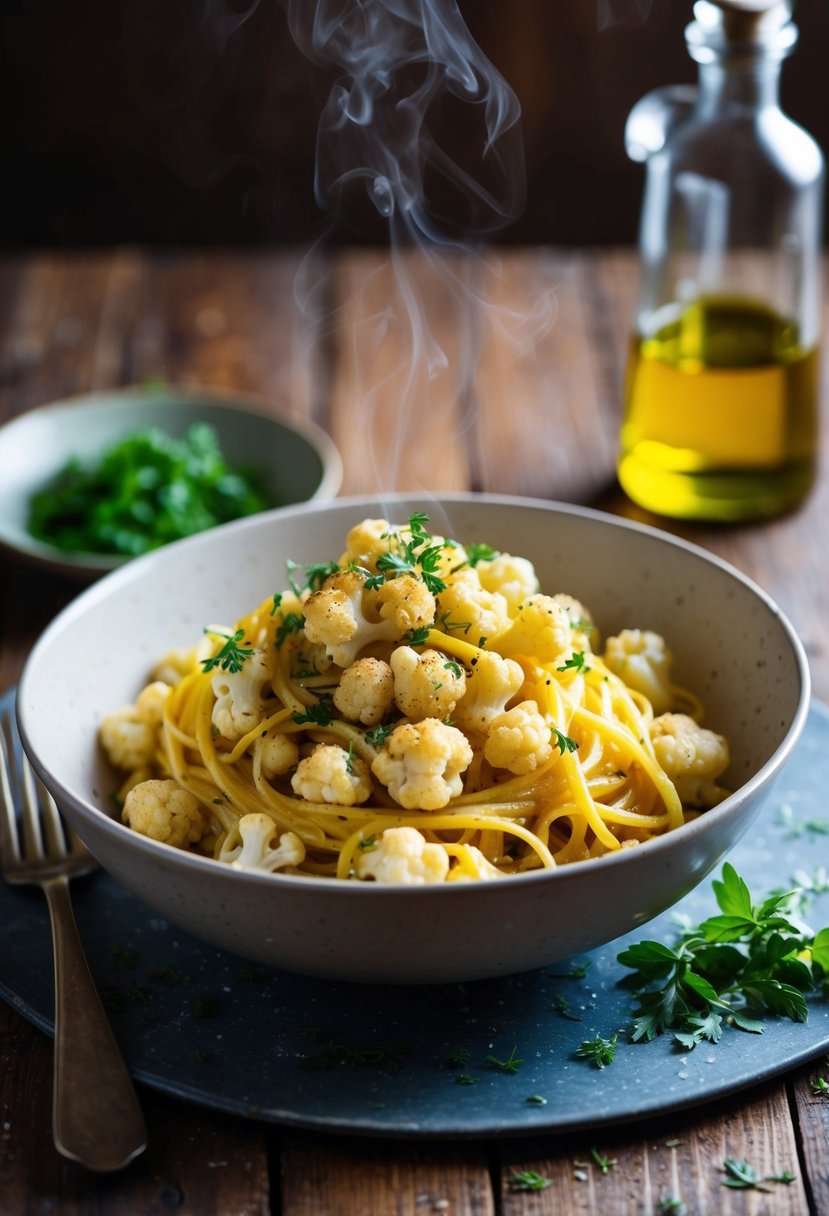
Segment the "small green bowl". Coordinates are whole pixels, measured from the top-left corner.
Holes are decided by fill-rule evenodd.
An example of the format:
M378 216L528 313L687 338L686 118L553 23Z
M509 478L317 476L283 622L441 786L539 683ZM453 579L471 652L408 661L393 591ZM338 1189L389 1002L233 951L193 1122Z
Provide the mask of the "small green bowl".
M153 387L91 393L30 410L0 428L0 544L26 559L82 581L91 581L132 559L122 555L93 553L67 553L29 535L27 524L31 498L73 457L92 462L117 441L148 427L157 427L174 438L182 438L194 423L206 423L214 427L223 455L230 466L254 469L269 508L336 496L342 482L342 462L332 439L313 423L292 419L255 396L200 388Z

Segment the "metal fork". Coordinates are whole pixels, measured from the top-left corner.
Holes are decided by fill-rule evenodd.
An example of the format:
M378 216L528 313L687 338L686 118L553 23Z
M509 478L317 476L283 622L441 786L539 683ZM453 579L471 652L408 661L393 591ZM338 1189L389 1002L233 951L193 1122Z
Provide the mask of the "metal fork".
M64 824L54 800L32 770L21 748L11 712L0 711L0 871L8 882L40 885L46 895L53 934L55 982L55 1037L53 1083L53 1137L56 1148L63 1155L99 1172L120 1169L145 1149L147 1140L145 1120L131 1079L97 993L79 938L69 894L69 877L90 872L97 864L75 833ZM22 817L18 825L15 807L19 804Z

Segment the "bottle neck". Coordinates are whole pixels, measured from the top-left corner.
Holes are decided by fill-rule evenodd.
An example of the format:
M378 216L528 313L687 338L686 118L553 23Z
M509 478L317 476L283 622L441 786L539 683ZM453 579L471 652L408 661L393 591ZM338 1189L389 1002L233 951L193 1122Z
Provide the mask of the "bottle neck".
M779 105L779 86L781 62L779 58L762 55L736 62L718 58L711 62L699 65L698 113L702 117L708 118L726 111L757 111Z

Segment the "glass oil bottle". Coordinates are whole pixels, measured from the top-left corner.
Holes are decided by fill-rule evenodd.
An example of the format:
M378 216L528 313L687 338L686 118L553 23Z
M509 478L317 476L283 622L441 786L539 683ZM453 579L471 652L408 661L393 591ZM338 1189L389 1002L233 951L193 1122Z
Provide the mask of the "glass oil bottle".
M787 0L698 0L685 35L690 54L699 64L699 86L662 89L648 95L631 112L625 132L628 154L648 163L640 233L641 289L628 366L618 472L622 488L639 506L669 517L721 521L769 518L796 507L808 493L816 472L818 437L818 363L823 156L813 138L781 112L778 101L779 68L798 38Z

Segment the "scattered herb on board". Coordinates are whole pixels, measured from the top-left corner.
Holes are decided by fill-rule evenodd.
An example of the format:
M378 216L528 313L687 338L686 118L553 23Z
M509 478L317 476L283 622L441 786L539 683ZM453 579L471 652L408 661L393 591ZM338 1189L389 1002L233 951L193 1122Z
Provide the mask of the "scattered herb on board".
M617 959L634 973L625 983L636 991L638 999L631 1039L647 1041L670 1030L679 1044L689 1050L703 1040L717 1043L726 1024L753 1033L763 1033L763 1013L786 1016L796 1021L807 1021L806 995L825 990L829 968L829 927L814 933L791 910L793 892L775 894L756 905L744 880L729 863L724 864L721 880L712 882L720 913L687 930L675 950L656 941L643 941L622 951Z
M551 1185L552 1179L547 1178L532 1170L524 1170L509 1176L509 1186L512 1191L538 1191L546 1188Z
M525 1060L516 1057L517 1046L513 1046L512 1050L509 1056L506 1060L498 1059L494 1055L490 1054L485 1057L485 1062L493 1068L501 1072L511 1074L516 1073Z
M614 1033L609 1039L599 1036L591 1040L583 1041L580 1045L575 1054L577 1058L589 1060L596 1068L601 1069L611 1064L615 1057L617 1046L618 1035Z
M774 1175L760 1176L755 1168L745 1160L726 1158L723 1163L722 1169L725 1175L722 1181L723 1185L732 1189L750 1189L767 1192L772 1189L765 1184L770 1181L787 1185L795 1180L795 1176L789 1170L784 1170Z
M346 1066L353 1067L374 1067L394 1072L398 1071L400 1065L411 1053L411 1045L404 1043L369 1044L364 1046L354 1046L329 1040L319 1043L318 1051L314 1054L302 1057L299 1062L304 1071L316 1071Z
M74 457L30 501L28 528L32 536L67 552L89 552L132 557L227 521L263 510L268 505L251 471L232 468L227 464L214 428L202 422L191 427L184 438L175 438L155 427L137 431L113 444L94 461L86 462Z

